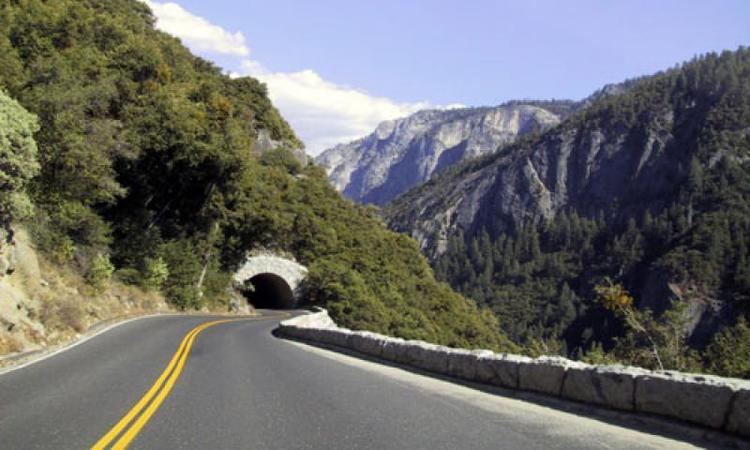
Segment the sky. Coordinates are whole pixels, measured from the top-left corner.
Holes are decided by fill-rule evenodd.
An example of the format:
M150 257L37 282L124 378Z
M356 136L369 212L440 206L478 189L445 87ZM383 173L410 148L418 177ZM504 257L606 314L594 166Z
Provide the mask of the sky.
M750 45L750 0L462 0L179 0L175 1L144 0L156 14L157 27L180 38L195 53L216 63L232 76L252 75L267 84L271 99L304 143L309 154L316 155L326 148L370 134L381 121L403 117L421 109L500 104L511 99L581 99L606 84L666 69L700 54Z

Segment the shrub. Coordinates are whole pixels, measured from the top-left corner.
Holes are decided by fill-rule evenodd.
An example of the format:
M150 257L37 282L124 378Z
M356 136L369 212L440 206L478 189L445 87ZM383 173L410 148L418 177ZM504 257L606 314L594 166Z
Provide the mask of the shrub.
M195 286L191 285L183 285L179 286L172 286L168 288L165 293L170 303L182 310L195 309L199 309L202 305L201 297Z
M269 150L263 153L260 159L260 163L266 166L271 166L283 168L290 174L295 175L301 172L302 168L302 164L290 150L281 147L275 149Z
M86 274L86 280L93 286L97 288L102 288L109 282L114 272L114 267L110 261L108 256L100 253L95 256L92 260L89 268Z
M78 303L72 302L67 302L59 306L57 313L62 324L72 329L78 333L85 331L85 325L83 319L83 312L81 307Z
M109 225L89 208L75 202L62 202L55 205L46 205L46 209L42 208L37 209L33 219L28 221L28 227L39 249L51 256L57 263L68 263L77 258L86 258L88 254L96 252L102 253L107 252L111 241Z
M146 289L155 290L160 290L170 275L169 268L166 262L160 256L155 258L145 258L144 263L144 269L142 273L141 283Z
M584 362L591 364L616 364L620 361L613 355L606 352L600 342L594 343L589 351L585 353L581 359Z
M716 335L711 344L707 347L705 355L706 364L711 372L719 375L733 377L750 379L750 362L746 356L750 354L750 324L742 317L735 326L724 330Z
M92 209L78 202L62 202L51 207L49 226L54 230L71 238L77 246L89 247L100 250L109 248L111 241L110 233L111 233L110 227L105 220L101 217Z
M49 235L49 239L42 246L43 250L50 254L54 260L61 263L73 261L76 251L76 247L74 242L69 237L59 233L52 232Z
M186 240L174 240L161 245L159 251L167 266L167 277L162 286L168 301L181 309L197 308L201 307L201 297L196 286L202 268L196 256L197 251L194 245Z
M116 279L123 283L130 285L136 285L141 283L142 277L141 272L134 268L128 267L117 269L113 275Z
M85 324L83 320L84 313L80 303L70 298L62 299L58 302L48 304L41 308L39 318L43 325L48 329L55 329L60 330L71 329L78 333L84 332Z

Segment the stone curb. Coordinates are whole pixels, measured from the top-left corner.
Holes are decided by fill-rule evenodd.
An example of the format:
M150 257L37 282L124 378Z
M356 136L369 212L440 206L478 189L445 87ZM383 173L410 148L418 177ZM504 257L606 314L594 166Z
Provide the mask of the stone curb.
M511 389L537 392L548 395L614 409L662 416L750 438L750 381L670 371L652 371L636 367L618 366L595 366L559 357L540 357L534 359L519 355L494 353L488 350L471 350L456 349L424 342L390 337L370 332L356 331L338 327L323 309L318 308L317 312L282 321L276 331L284 336L354 351L365 355L458 379Z

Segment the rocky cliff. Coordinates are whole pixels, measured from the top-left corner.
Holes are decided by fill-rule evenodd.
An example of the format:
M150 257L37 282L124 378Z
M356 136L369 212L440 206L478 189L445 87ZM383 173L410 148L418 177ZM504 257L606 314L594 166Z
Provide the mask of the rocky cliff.
M439 172L461 161L493 152L500 146L513 141L519 136L548 129L560 122L561 117L574 107L572 102L514 102L495 107L471 108L420 111L406 118L381 123L373 133L359 140L328 149L316 158L317 163L327 168L330 179L334 186L346 196L358 202L384 204L410 188L430 178L434 173Z
M415 237L441 277L462 292L497 311L510 337L523 340L565 338L569 350L593 339L606 342L618 333L610 317L594 303L593 286L608 278L624 283L637 300L638 307L661 313L676 304L688 303L688 342L697 347L705 346L713 333L750 311L750 221L750 51L744 50L707 55L671 70L598 91L567 119L547 132L526 136L492 154L456 165L396 199L385 211L390 228Z
M411 233L431 258L445 251L445 238L459 229L467 231L483 228L495 234L512 231L525 222L552 218L565 207L571 207L591 217L600 212L621 214L626 211L643 208L646 203L655 209L662 209L676 183L685 177L680 172L690 158L673 144L674 115L669 109L654 112L646 127L637 130L621 127L610 128L594 125L585 119L573 121L532 141L525 141L502 151L497 155L475 161L430 183L398 200L389 210L389 222L394 229Z
M533 135L479 158L459 164L395 200L386 210L386 218L392 229L408 233L418 240L428 256L433 259L444 251L446 238L460 231L470 233L485 230L495 235L519 229L522 224L552 219L561 211L573 208L584 217L594 217L599 214L618 220L639 215L645 211L658 212L669 206L688 179L691 160L697 157L695 150L707 121L718 98L703 98L707 93L692 92L680 100L668 98L667 85L683 77L686 70L674 70L658 75L606 86L574 106L571 115L558 126L540 134ZM706 151L698 161L701 171L721 170L723 159L730 163L746 163L749 158L740 151L717 145ZM723 137L746 142L749 131L738 124L738 128L720 131Z

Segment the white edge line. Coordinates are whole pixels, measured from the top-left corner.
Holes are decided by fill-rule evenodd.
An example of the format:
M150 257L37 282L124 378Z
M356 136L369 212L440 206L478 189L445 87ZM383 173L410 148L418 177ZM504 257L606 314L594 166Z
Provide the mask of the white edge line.
M85 336L49 353L44 353L38 357L16 366L13 366L0 370L0 376L22 369L52 357L76 347L86 342L91 339L111 330L122 325L138 320L157 317L168 316L178 316L183 314L157 313L132 318L111 324L97 331L93 334Z
M197 314L173 313L166 312L164 313L156 313L132 318L111 324L99 330L94 333L73 341L49 353L44 353L44 349L41 350L42 354L24 363L14 366L8 367L4 369L0 369L0 376L19 370L37 363L62 353L86 342L91 339L122 325L138 320L158 317L179 316L195 317ZM209 313L206 315L213 315Z

